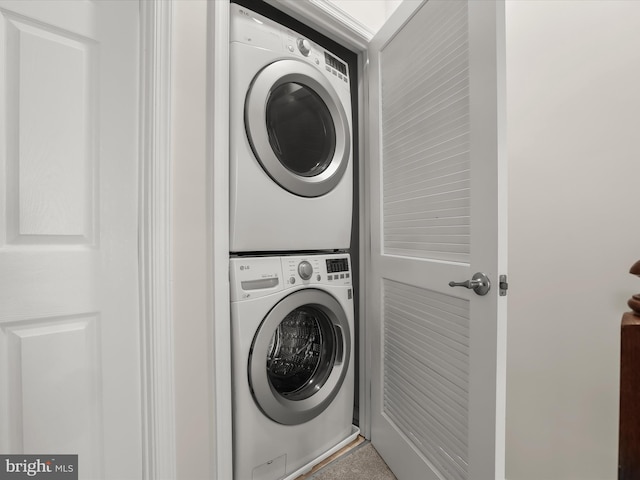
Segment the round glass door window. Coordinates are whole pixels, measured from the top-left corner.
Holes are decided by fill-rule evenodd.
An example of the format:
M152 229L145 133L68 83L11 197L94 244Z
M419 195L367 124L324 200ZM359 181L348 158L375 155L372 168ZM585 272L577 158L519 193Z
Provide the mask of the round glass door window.
M255 333L248 360L248 379L254 400L263 413L276 422L287 425L300 424L315 418L329 406L340 390L348 370L351 347L351 337L349 320L341 304L329 293L312 288L307 288L295 292L278 301L267 314Z
M297 308L288 314L277 327L272 337L267 350L266 367L269 382L275 391L282 396L290 400L303 400L310 397L320 390L327 380L332 370L336 355L335 335L331 321L324 312L310 306L303 306Z
M334 157L336 145L336 132L331 114L326 104L316 92L307 86L293 82L287 82L276 87L269 96L266 107L266 119L269 142L280 163L292 173L306 177L316 176L324 172L331 163Z
M318 68L297 59L286 59L273 62L258 72L248 90L245 102L245 126L248 140L257 160L267 175L281 187L293 194L304 197L318 197L328 194L339 184L350 163L351 155L351 136L350 121L340 96L329 80Z

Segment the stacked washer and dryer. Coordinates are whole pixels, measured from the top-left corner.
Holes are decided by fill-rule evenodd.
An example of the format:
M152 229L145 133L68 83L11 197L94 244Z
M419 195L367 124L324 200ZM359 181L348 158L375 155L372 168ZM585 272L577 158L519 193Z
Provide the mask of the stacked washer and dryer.
M329 51L284 26L239 5L231 3L230 52L230 265L233 396L234 476L236 480L275 480L296 478L322 457L355 437L357 430L352 427L354 383L354 307L350 248L353 196L353 180L350 78L346 63Z

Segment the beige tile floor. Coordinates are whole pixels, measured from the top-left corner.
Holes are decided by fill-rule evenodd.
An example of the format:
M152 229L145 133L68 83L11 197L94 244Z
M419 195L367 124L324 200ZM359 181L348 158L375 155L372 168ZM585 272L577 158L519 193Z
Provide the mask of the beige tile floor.
M396 480L396 478L373 447L369 442L365 442L363 437L360 437L342 450L319 465L307 474L297 478L297 480Z

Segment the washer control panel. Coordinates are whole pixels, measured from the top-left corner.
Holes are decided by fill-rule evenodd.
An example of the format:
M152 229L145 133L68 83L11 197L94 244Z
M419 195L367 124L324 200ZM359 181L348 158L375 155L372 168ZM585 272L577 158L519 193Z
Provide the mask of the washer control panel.
M230 275L231 301L248 300L261 297L284 290L304 286L317 285L352 286L350 258L349 253L320 255L267 257L239 257L230 259Z
M262 297L283 290L284 286L280 257L254 257L248 258L240 257L230 259L230 277L231 301L245 300Z
M332 254L328 255L319 255L299 256L281 257L282 261L282 268L286 287L290 287L302 284L303 285L323 284L327 285L348 286L352 285L351 271L350 266L350 258L348 254Z

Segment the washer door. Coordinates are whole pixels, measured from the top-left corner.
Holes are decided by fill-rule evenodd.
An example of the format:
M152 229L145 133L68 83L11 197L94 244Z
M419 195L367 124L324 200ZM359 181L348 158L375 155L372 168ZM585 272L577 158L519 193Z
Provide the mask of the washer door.
M300 424L312 419L327 408L342 386L348 367L350 355L350 332L346 314L336 299L326 292L315 289L304 289L285 297L268 313L255 334L248 363L249 383L254 399L263 413L276 422L287 425Z
M351 142L349 124L343 105L331 84L319 70L302 61L290 59L277 61L267 66L256 75L249 89L245 104L245 124L249 141L256 157L267 174L284 189L299 196L316 197L327 194L338 184L348 165L351 151Z

